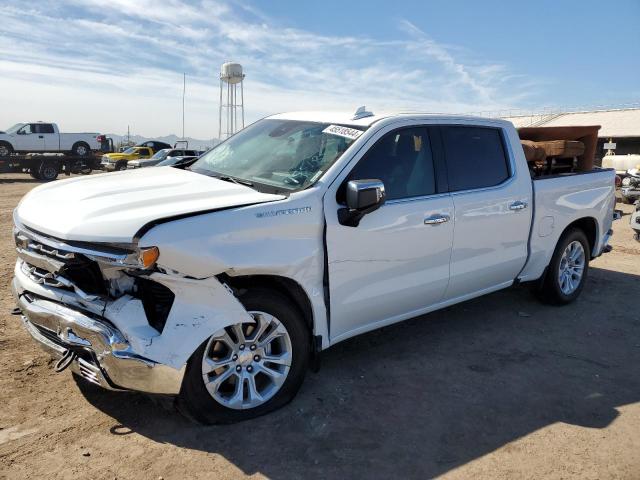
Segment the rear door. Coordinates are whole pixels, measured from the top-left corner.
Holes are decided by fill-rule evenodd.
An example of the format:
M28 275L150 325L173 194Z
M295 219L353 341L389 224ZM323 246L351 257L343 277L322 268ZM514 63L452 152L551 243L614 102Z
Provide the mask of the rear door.
M44 150L49 151L58 151L60 148L60 136L56 133L52 124L43 123L39 123L35 125L37 135L38 133L39 138L43 138L44 142Z
M330 337L332 342L416 315L443 298L449 278L449 263L453 234L453 203L444 186L438 180L437 171L438 145L431 143L430 130L426 127L409 127L397 129L388 126L371 140L338 178L327 192L324 198L331 314ZM377 210L364 216L356 228L340 224L337 213L344 205L344 188L348 180L377 179L384 181L387 198L386 203Z
M531 218L531 182L528 172L517 172L514 158L508 147L504 131L500 128L485 126L452 125L440 127L446 161L449 187L455 211L455 218L450 282L446 294L447 300L480 293L505 286L515 279L526 261Z

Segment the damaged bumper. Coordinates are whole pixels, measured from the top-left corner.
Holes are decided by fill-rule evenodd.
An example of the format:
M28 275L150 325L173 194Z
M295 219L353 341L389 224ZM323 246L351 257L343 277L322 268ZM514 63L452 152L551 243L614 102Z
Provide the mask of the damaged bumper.
M59 366L68 364L71 369L87 380L108 389L138 391L163 394L179 394L187 361L200 344L222 328L237 323L254 322L252 318L229 289L215 278L193 279L159 271L139 272L129 257L69 244L16 227L15 235L18 255L12 287L25 328L43 348L61 360ZM111 284L109 291L97 292L96 285ZM160 322L156 308L160 305L166 306Z
M184 367L176 369L143 357L134 352L124 335L107 321L48 299L42 298L26 290L18 273L12 282L12 290L22 315L22 321L25 328L37 343L46 351L56 358L61 358L68 349L76 354L70 366L73 371L85 379L104 388L114 390L133 390L151 393L168 394L178 394L184 373Z

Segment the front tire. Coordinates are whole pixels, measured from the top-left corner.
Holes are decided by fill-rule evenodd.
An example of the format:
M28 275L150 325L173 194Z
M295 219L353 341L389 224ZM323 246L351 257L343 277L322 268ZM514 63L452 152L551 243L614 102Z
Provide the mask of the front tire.
M115 167L115 171L119 171L126 170L127 168L127 162L118 162Z
M13 149L12 145L6 142L0 142L0 157L3 157L11 155L13 153Z
M256 322L232 325L216 332L197 349L188 361L182 387L178 399L178 407L183 413L199 422L207 424L220 424L233 423L257 417L282 407L292 400L302 384L308 365L310 353L310 338L301 311L279 292L266 289L255 289L244 292L239 298L246 310L252 314Z
M563 305L573 302L580 294L583 288L588 274L590 254L590 247L586 235L582 230L574 228L564 233L559 240L539 290L539 297L546 303L557 305Z

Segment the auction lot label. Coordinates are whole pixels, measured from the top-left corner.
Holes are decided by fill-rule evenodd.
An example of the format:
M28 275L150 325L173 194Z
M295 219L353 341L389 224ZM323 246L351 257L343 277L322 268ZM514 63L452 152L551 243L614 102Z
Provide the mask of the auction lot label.
M363 131L356 129L351 128L338 125L331 125L323 130L323 133L331 134L347 138L354 140L358 138L363 132Z

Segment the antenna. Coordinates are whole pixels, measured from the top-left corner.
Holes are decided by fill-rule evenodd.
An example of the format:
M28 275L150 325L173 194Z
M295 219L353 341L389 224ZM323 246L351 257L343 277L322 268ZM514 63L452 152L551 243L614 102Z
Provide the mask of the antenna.
M354 115L351 119L352 120L356 120L367 117L374 116L373 112L369 111L367 111L365 106L358 107Z
M227 138L231 136L240 129L244 128L244 109L243 86L243 81L245 77L242 67L239 63L228 62L221 65L220 78L219 128L219 139ZM240 113L241 126L238 128L239 121L238 114L238 109ZM226 96L226 103L223 103L223 92ZM240 91L240 98L238 101L238 86ZM223 120L223 111L224 113L224 123Z

